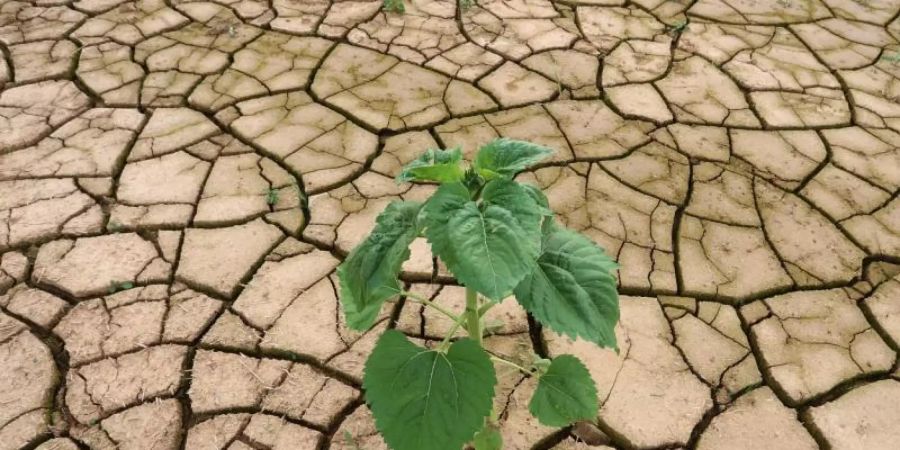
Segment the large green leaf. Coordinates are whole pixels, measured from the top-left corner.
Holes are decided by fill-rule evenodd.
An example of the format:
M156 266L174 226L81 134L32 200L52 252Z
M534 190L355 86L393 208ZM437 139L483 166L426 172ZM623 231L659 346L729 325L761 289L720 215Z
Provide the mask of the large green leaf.
M398 277L402 264L409 256L410 252L408 246L418 235L417 216L422 206L419 202L393 201L377 218L375 227L371 234L351 252L337 270L340 286L341 298L348 324L352 329L365 330L372 326L384 302L398 293L400 289Z
M546 196L540 188L531 184L523 183L519 183L533 199L538 207L538 212L545 216L553 216L554 214L550 207L549 202Z
M486 179L501 178L511 179L519 172L552 155L553 151L543 146L524 141L501 138L489 143L480 149L474 162L474 167L479 174Z
M376 425L387 443L393 450L458 450L482 428L492 407L496 378L492 364L486 352L473 341L462 339L452 344L447 354L417 346L398 331L390 330L382 334L366 364L363 385L367 402L374 416Z
M494 300L499 300L509 294L529 272L540 249L535 240L540 224L540 216L534 207L532 212L527 213L528 205L534 205L533 200L520 188L518 192L508 185L485 186L484 202L480 205L470 199L469 191L460 182L441 185L424 207L423 212L425 232L434 254L440 257L460 282Z
M531 271L513 291L520 304L540 322L555 331L573 338L580 337L604 347L617 348L614 329L619 317L619 308L616 280L612 273L618 266L594 242L578 233L553 224L546 228L541 254Z
M397 182L420 181L454 182L462 180L465 175L465 171L460 164L462 160L462 154L459 148L449 150L435 149L429 149L417 159L412 161L405 166L397 177Z
M540 252L541 238L541 224L546 211L541 207L536 198L525 185L507 179L495 179L487 183L482 190L481 194L483 210L494 207L506 209L513 215L527 236L527 240L522 244L533 246L532 252L535 259Z
M579 420L592 420L596 418L598 411L598 399L595 385L588 370L577 357L570 355L562 355L553 359L548 369L540 378L537 387L529 404L529 410L542 424L553 427L563 427Z

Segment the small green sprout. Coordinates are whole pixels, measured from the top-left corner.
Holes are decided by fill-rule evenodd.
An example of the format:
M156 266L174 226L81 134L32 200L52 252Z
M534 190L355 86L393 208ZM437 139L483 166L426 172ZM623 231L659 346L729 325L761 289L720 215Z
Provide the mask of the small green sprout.
M127 290L134 288L134 284L132 282L128 281L119 282L115 281L111 281L108 287L108 294L114 294L117 292Z
M686 21L680 21L668 27L669 28L669 32L673 34L678 35L682 33L686 30L688 26L688 22Z
M122 224L115 220L110 220L107 225L107 229L109 232L116 233L122 231L124 227L123 226Z
M890 62L895 64L899 62L900 62L900 53L895 53L891 55L884 54L881 58L881 60Z
M344 429L343 435L344 443L352 450L361 450L356 440L350 432Z
M405 11L405 5L403 0L383 0L383 10L387 12L404 13Z
M278 202L279 198L279 192L277 189L273 188L269 188L266 193L266 202L269 206L274 205Z
M405 7L404 0L383 0L383 5L382 9L387 12L401 13L401 14L405 12ZM475 4L475 0L458 0L458 4L460 9L464 11L470 8Z

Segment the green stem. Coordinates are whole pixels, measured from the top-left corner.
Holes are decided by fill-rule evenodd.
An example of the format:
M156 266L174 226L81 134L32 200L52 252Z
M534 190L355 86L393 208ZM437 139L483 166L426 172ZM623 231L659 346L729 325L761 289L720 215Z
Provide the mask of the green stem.
M479 312L479 316L483 317L489 310L498 304L500 303L498 302L490 302L480 307Z
M467 329L469 337L475 341L479 346L483 346L483 339L479 312L478 297L477 291L467 287L466 290L466 309L465 313L467 318Z
M426 306L431 307L445 315L455 321L460 321L461 317L454 314L448 310L427 299L407 291L399 291L399 294L406 297L408 299Z
M505 359L495 356L491 356L491 360L499 363L508 365L517 369L523 373L528 375L532 375L532 372L519 365Z
M444 338L438 348L442 351L447 349L450 341L457 331L462 324L467 321L467 317L464 315L457 319Z

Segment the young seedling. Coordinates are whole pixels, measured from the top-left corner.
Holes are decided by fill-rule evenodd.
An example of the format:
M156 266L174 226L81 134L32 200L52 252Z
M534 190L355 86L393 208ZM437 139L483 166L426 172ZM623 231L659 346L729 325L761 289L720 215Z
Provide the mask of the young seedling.
M535 356L530 363L522 365L491 354L482 347L487 312L510 294L545 327L572 338L580 338L603 347L617 348L614 328L619 316L614 263L592 240L557 223L540 188L513 180L517 173L552 155L549 149L523 141L497 139L482 147L471 164L463 163L461 150L429 150L406 166L398 176L398 182L427 181L441 184L426 202L394 201L378 216L373 232L352 251L338 269L340 296L348 326L361 331L372 327L386 301L401 297L430 307L452 319L454 324L441 342L428 349L415 344L398 331L388 330L380 337L365 365L363 387L378 430L393 450L459 450L469 442L478 450L499 450L503 444L497 426L497 412L491 409L497 381L493 363L502 364L539 378L528 409L543 424L560 428L580 420L594 420L598 412L597 390L585 365L573 355L560 355L548 360ZM409 245L421 235L429 241L433 255L441 259L466 290L466 309L454 312L403 289L398 279L403 262L410 256ZM460 328L466 329L468 338L452 339Z
M132 282L126 281L123 282L111 281L108 287L108 294L114 294L117 292L127 290L134 288L134 284Z
M671 34L675 35L679 35L687 29L688 25L687 21L680 21L668 27Z
M279 191L274 188L269 188L266 192L266 203L271 206L277 204L279 199Z
M895 53L893 54L886 54L881 57L882 60L894 63L894 64L899 63L900 63L900 53Z
M405 7L404 0L383 0L383 5L382 9L387 12L404 13L405 11Z
M382 9L387 12L404 13L405 11L405 7L404 0L383 0L383 4ZM474 5L474 0L458 0L458 4L461 10L465 11Z
M117 233L123 230L124 228L122 224L115 220L110 219L107 225L107 230L112 233Z

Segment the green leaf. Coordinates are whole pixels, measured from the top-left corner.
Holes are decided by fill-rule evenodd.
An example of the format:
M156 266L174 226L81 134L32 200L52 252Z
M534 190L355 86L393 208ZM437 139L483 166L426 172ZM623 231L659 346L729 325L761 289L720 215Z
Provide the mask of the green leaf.
M488 354L472 340L462 339L452 344L446 354L417 346L398 331L390 330L382 334L366 364L363 385L367 402L374 416L376 425L387 443L394 450L458 450L481 429L492 408L496 377Z
M520 184L532 198L538 206L540 214L546 216L553 216L554 214L550 207L547 197L539 187L525 183L520 183Z
M503 446L502 436L496 426L487 423L484 428L476 434L473 440L473 443L475 450L502 450Z
M502 179L496 179L487 183L484 187L481 194L483 204L481 209L495 207L503 208L511 212L529 238L523 244L533 246L534 259L540 253L541 239L541 223L544 216L542 209L524 185L514 181Z
M428 149L423 155L407 164L396 178L398 182L422 181L453 182L462 180L465 175L465 171L460 164L462 160L462 154L459 148L449 150L435 149Z
M474 162L474 167L479 174L486 179L501 178L511 179L519 172L552 155L553 151L545 147L525 141L521 141L504 138L500 138L489 143L480 149Z
M531 271L513 291L520 304L540 322L555 331L573 338L580 337L604 347L617 348L614 329L619 317L618 295L615 278L612 273L618 266L594 242L579 233L555 225L547 227L541 254Z
M544 425L554 427L563 427L579 420L594 420L598 413L598 400L596 387L587 368L577 357L570 355L562 355L553 359L547 371L541 376L537 387L529 404L529 411Z
M441 185L423 208L423 220L425 224L425 234L431 245L432 252L441 258L460 282L493 300L501 300L531 271L531 267L540 250L537 240L540 216L533 207L534 202L520 186L517 191L513 182L502 180L496 184L489 183L484 189L484 201L480 205L470 199L469 191L462 183L452 183Z
M375 227L371 234L351 252L337 270L340 286L341 298L348 324L352 329L365 330L372 326L384 302L399 292L400 288L398 278L402 263L408 258L410 253L408 246L418 235L417 217L422 205L416 202L393 201L377 218Z

